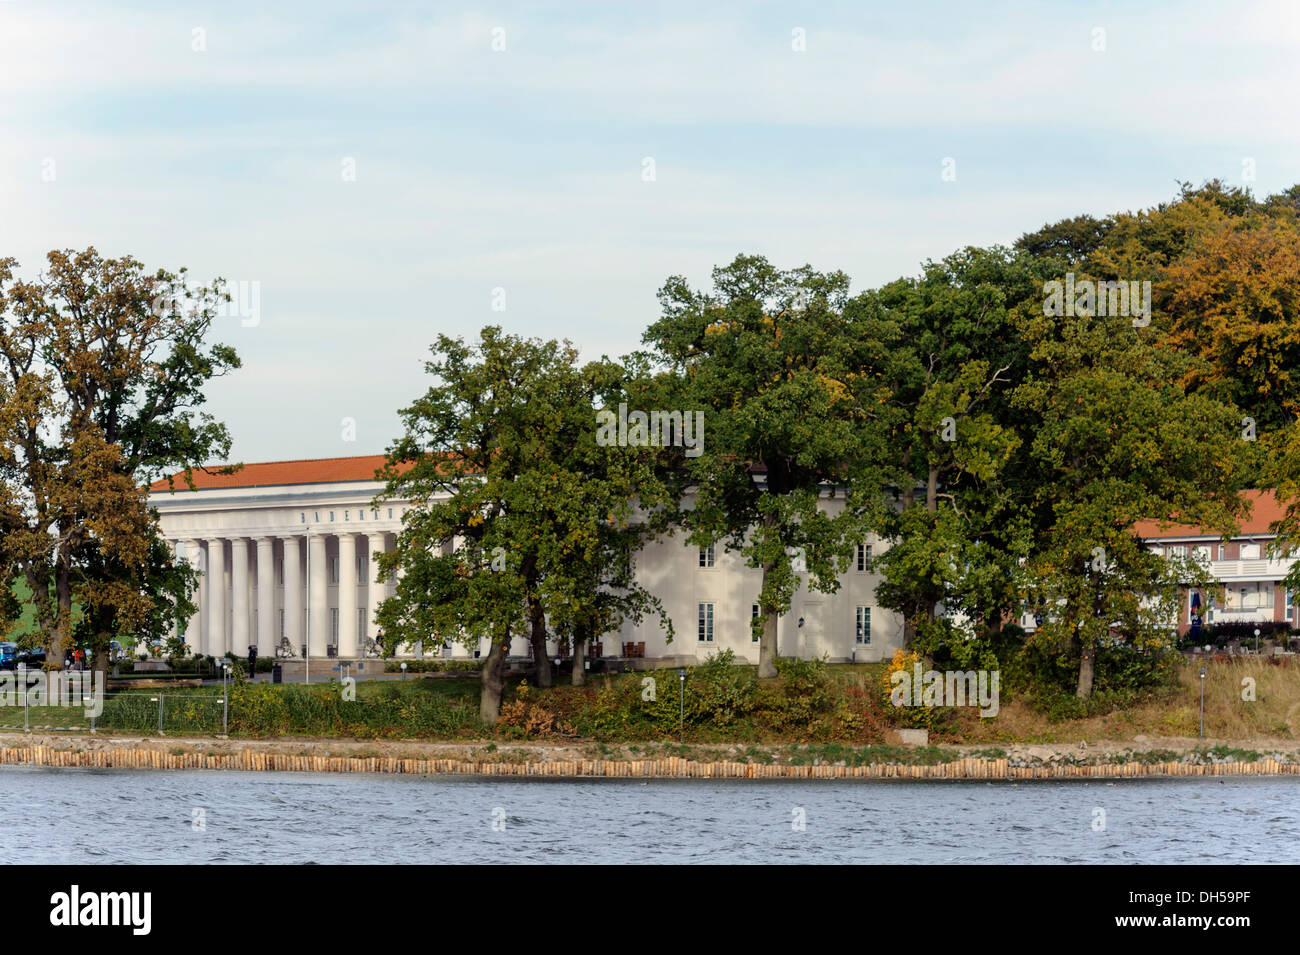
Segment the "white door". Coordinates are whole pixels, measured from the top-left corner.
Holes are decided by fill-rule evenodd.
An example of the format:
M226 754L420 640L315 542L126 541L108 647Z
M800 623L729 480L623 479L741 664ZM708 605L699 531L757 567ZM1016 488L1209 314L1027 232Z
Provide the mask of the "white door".
M809 659L820 654L823 640L823 628L822 624L823 604L819 602L806 602L803 608L802 617L804 624L799 630L798 649L797 654L800 658Z

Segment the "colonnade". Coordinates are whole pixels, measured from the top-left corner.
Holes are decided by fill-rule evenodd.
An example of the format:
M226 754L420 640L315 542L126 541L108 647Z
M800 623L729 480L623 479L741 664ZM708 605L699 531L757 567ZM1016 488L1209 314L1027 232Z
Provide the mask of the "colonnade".
M199 537L178 538L185 559L200 573L200 584L194 601L198 608L184 628L184 639L191 651L220 657L229 651L242 658L253 645L261 656L273 656L284 639L296 657L308 642L311 657L327 657L332 646L340 658L348 659L360 656L367 640L377 640L378 632L374 617L379 603L391 593L391 585L379 583L376 555L387 549L387 532ZM337 576L330 570L337 559ZM332 549L327 538L337 540Z

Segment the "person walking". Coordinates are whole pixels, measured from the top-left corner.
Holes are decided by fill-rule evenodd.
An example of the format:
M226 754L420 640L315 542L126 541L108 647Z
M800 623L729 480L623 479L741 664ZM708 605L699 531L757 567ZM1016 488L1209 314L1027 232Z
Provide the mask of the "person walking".
M250 681L254 679L256 673L257 649L256 645L250 645L248 656L248 677Z

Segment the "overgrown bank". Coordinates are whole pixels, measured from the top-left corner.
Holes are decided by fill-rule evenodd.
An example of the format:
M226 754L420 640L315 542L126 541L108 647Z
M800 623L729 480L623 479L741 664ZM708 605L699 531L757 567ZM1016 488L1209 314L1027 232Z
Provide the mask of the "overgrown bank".
M675 670L595 676L586 687L558 686L543 690L519 680L508 685L498 723L490 728L479 719L479 681L471 675L454 675L356 683L354 699L337 682L310 686L236 682L230 687L228 710L214 688L168 692L160 705L156 690L111 695L93 728L108 733L156 734L160 726L170 736L221 734L224 720L231 737L257 739L297 737L373 740L485 741L501 744L530 741L607 746L629 744L880 747L898 743L897 729L923 726L933 744L1000 748L1012 744L1074 744L1085 741L1199 736L1200 729L1200 679L1196 666L1171 658L1165 681L1153 686L1110 689L1072 710L1018 688L1014 672L1003 683L995 716L980 717L978 707L893 707L889 696L891 667L908 666L906 658L891 665L830 666L816 661L782 661L779 679L760 682L753 667L740 667L723 656L689 669L683 683ZM1281 742L1300 740L1300 668L1259 661L1209 664L1205 690L1205 736L1223 740ZM26 716L33 728L90 729L90 722L75 708L35 707ZM21 729L24 717L21 707L0 707L0 725Z

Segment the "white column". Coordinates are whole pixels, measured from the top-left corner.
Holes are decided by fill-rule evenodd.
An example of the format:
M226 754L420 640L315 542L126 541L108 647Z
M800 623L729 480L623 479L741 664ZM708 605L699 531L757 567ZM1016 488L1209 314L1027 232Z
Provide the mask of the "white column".
M300 653L304 641L303 622L304 595L301 562L301 537L290 536L283 539L284 596L285 634L294 655Z
M352 659L357 656L358 642L358 607L357 592L358 584L356 534L341 532L338 536L339 546L339 595L338 599L339 629L338 655L340 659Z
M368 592L367 636L378 643L379 629L375 619L380 604L386 597L384 584L379 581L379 568L378 555L385 551L386 535L382 533L373 533L368 535L368 557L370 570Z
M187 623L185 634L185 643L191 653L196 654L201 653L203 648L202 638L203 592L204 577L200 576L192 596L196 610ZM185 559L196 572L202 573L202 558L199 540L187 539L183 541L185 552Z
M225 556L225 540L214 538L207 541L208 558L205 578L208 625L206 652L209 656L223 658L228 648L226 629L226 599L224 574Z
M256 540L257 570L257 624L256 645L260 656L273 656L276 644L274 549L273 538L263 537Z
M168 539L167 544L172 553L173 565L178 565L183 558L181 556L179 552L179 540ZM179 636L179 622L176 614L172 612L167 634L168 639L174 638Z
M246 658L250 641L250 590L249 551L247 538L236 538L231 541L232 561L232 629L231 650L238 658Z
M308 591L310 596L309 605L308 637L310 645L309 652L312 656L325 657L331 626L328 597L329 577L327 565L326 537L317 533L309 538L309 574Z

